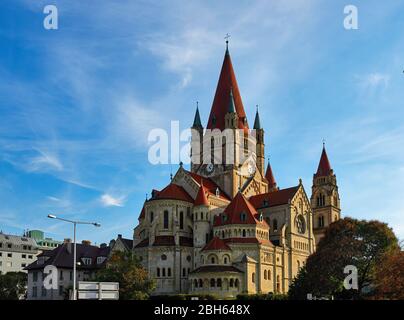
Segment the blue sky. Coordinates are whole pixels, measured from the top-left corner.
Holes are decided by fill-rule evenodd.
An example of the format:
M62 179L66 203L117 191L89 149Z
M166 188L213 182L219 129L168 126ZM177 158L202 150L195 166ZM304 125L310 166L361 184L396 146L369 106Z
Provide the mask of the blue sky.
M101 222L103 228L79 227L78 238L107 243L119 233L130 238L146 194L169 183L170 170L177 171L177 164L152 166L147 160L147 134L153 128L168 128L171 120L179 120L182 130L192 123L197 99L203 123L207 121L225 49L224 34L231 33L230 51L247 115L252 124L256 105L260 105L261 122L266 131L266 153L271 155L271 163L280 188L296 185L301 177L310 197L312 176L318 165L323 138L339 184L343 214L363 219L378 219L389 223L400 238L404 239L403 198L404 168L404 57L404 1L322 1L318 0L250 1L121 1L71 1L14 0L0 2L0 230L11 233L20 233L27 228L44 230L48 236L60 239L71 236L71 226L45 218L51 212L71 218ZM59 30L43 29L43 7L55 3L59 11ZM344 7L347 3L357 5L359 14L359 30L343 29Z

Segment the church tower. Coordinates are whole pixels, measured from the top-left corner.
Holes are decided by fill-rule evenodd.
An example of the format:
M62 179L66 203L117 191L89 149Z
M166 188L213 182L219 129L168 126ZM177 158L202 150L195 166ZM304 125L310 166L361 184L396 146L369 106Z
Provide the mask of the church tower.
M255 130L256 140L256 160L257 168L261 174L264 177L265 153L264 134L264 130L261 126L259 114L258 109L258 105L257 107L256 113L253 130L254 129Z
M324 143L323 148L317 171L313 176L313 181L311 201L311 205L313 212L314 228L314 233L317 245L320 239L324 236L325 230L331 223L340 219L340 201L336 177L331 166L326 151Z
M199 111L198 101L197 106L193 124L191 128L191 169L192 172L196 172L198 167L199 167L202 162L203 148L203 125L202 127Z

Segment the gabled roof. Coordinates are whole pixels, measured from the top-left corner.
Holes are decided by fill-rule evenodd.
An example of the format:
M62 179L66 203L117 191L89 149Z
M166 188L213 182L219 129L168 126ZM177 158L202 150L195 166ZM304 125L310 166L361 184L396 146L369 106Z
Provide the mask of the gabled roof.
M145 206L143 205L141 212L139 216L138 220L144 219L145 217Z
M256 195L250 197L249 200L252 205L257 209L267 207L271 207L286 204L291 200L300 187L296 186L294 187L288 188L275 191Z
M161 191L155 191L153 196L150 200L168 199L179 200L193 203L194 202L191 196L186 192L184 188L175 184L171 183Z
M226 52L220 74L214 98L207 126L207 129L212 129L217 128L221 130L225 129L225 116L228 111L231 104L231 97L230 92L232 91L235 109L238 116L238 129L248 129L248 124L244 120L246 116L241 97L229 53L227 49Z
M327 154L325 148L325 146L323 146L323 148L320 160L316 174L316 176L327 176L329 175L331 170L332 170Z
M259 221L259 215L254 207L244 196L241 192L238 192L231 202L226 208L222 214L215 216L214 223L215 226L221 225L238 224L262 224L266 225L266 221ZM242 215L244 215L244 219L242 219Z
M191 127L196 128L202 128L201 120L200 117L198 105L197 107L194 119L193 126Z
M260 117L259 114L258 109L257 107L256 114L254 122L254 127L252 128L258 130L261 129Z
M268 183L269 190L270 189L276 188L277 184L273 174L272 168L269 161L268 160L267 170L266 168L265 178L267 179Z
M229 246L221 239L218 237L214 237L203 247L202 251L217 250L231 250Z
M25 268L25 270L29 270L42 269L47 265L52 265L59 268L73 268L73 243L63 243L58 247L39 256L44 256L49 258L42 264L38 264L38 260L34 262ZM105 264L105 260L102 264L97 264L97 257L107 257L110 251L110 247L100 247L84 244L76 243L77 251L77 261L79 261L83 258L91 258L92 260L90 265L81 264L76 267L81 270L92 269L97 269L103 267Z
M207 192L204 187L203 183L202 181L200 188L199 187L198 193L195 199L194 205L196 206L205 205L203 206L208 206L209 204L206 194Z
M219 187L214 181L209 178L207 178L190 171L184 170L188 175L190 175L200 186L203 183L205 190L206 191L211 195L216 195L216 189L219 188L219 198L230 201L230 199Z

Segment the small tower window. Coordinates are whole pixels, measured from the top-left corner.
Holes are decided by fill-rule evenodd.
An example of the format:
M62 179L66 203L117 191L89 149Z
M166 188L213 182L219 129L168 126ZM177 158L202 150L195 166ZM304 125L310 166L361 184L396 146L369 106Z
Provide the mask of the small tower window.
M169 218L168 214L169 214L167 210L165 211L164 212L164 220L163 218L164 222L164 229L168 229L169 222Z
M216 188L216 189L215 193L218 198L220 196L220 192L219 188Z
M152 210L150 213L150 223L152 223L154 218L154 213Z
M320 227L324 227L324 216L319 216L318 221L318 226Z
M243 211L240 215L240 220L243 222L247 221L246 220L246 215Z
M278 230L278 223L276 219L274 219L273 222L273 228L275 232Z
M181 210L180 215L180 229L183 229L184 227L184 214Z

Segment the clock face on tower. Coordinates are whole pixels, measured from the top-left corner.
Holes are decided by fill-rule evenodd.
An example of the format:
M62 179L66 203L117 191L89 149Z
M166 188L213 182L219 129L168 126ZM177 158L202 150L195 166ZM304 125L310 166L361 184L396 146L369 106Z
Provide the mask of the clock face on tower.
M248 173L249 175L253 175L255 172L255 163L252 161L251 160L248 164Z
M206 168L205 169L208 174L211 174L212 173L214 169L214 165L212 164L207 164Z

